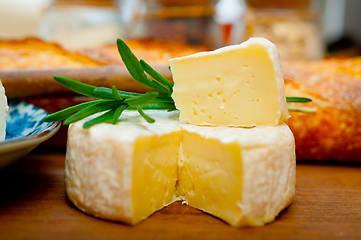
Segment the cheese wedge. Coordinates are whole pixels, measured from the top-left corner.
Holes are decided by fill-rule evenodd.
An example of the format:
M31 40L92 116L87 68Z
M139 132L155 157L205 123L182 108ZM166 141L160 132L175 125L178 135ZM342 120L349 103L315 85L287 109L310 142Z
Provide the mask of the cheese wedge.
M242 44L224 47L210 52L203 52L188 56L169 60L173 77L174 85L172 97L178 110L180 110L180 122L198 125L229 126L241 126L278 125L289 117L284 91L284 81L279 56L275 45L263 38L252 38Z
M295 189L295 165L294 140L291 132L285 124L277 126L248 128L207 127L179 124L177 112L168 113L163 111L146 111L157 121L151 125L136 113L126 110L117 124L100 124L83 130L83 120L69 126L65 173L65 184L68 197L78 208L87 213L101 218L135 224L146 218L159 209L177 200L182 200L192 206L218 217L233 226L259 226L274 220L278 213L292 201Z
M294 196L295 190L295 158L294 139L292 133L285 123L278 126L266 126L250 128L204 127L182 124L182 135L178 166L179 178L178 195L190 205L218 217L233 226L261 226L274 220L280 211L290 204Z
M128 113L128 118L122 117L118 125L106 124L100 124L87 129L83 129L84 120L69 126L65 170L65 184L68 197L78 208L87 213L105 219L120 221L130 224L135 224L150 216L151 214L176 200L177 162L177 157L180 140L180 129L172 122L172 114L160 113L154 117L156 122L152 124L147 123L138 113Z
M5 90L0 79L0 141L2 141L5 139L6 129L6 114L8 109L7 100L5 93Z

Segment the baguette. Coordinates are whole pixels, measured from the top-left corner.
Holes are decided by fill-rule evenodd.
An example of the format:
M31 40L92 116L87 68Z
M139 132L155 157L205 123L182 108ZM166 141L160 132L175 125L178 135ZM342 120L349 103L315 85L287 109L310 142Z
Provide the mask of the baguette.
M68 51L56 43L52 43L46 42L37 38L27 38L19 40L0 40L0 70L33 69L53 69L64 68L68 69L90 67L97 67L107 65L106 63L96 60L80 54Z
M298 106L315 108L316 112L312 114L308 114L295 112L290 112L291 117L287 123L295 136L297 161L313 160L328 161L357 162L361 162L361 57L348 59L328 59L316 62L283 62L283 69L285 81L285 88L286 96L301 96L310 98L314 101L306 104L289 104Z

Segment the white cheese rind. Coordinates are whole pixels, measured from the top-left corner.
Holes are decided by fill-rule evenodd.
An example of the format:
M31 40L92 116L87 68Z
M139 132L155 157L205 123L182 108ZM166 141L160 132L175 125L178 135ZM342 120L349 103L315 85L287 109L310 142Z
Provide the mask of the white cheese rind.
M120 119L120 122L116 125L103 123L84 130L83 125L89 118L70 125L68 132L67 150L65 164L65 185L68 198L81 210L96 217L133 224L137 223L134 219L134 212L132 195L133 185L133 159L135 143L137 138L147 136L162 135L174 132L179 130L171 121L173 115L177 116L177 113L170 113L154 111L148 114L152 116L156 119L156 123L152 124L147 123L137 112L130 112L126 111ZM172 200L175 201L176 197L175 195Z
M100 136L94 138L92 129L83 129L82 124L78 124L73 124L69 127L66 159L65 164L65 183L67 196L78 208L87 213L95 216L113 220L120 220L126 222L130 221L132 212L131 195L132 177L131 179L132 168L129 153L132 149L132 144L125 142L117 147L117 140L111 136L104 138Z
M133 224L137 223L149 215L145 216L141 219L134 219L135 209L133 205L134 201L132 194L134 182L134 150L137 139L148 136L162 136L176 132L196 133L206 139L215 139L223 144L237 143L241 148L242 182L240 188L242 192L242 199L236 203L243 213L234 215L232 219L221 218L233 226L260 226L273 221L280 211L290 204L295 192L295 165L294 142L293 136L287 125L255 127L251 128L206 127L183 124L179 124L177 112L168 113L164 111L146 111L157 121L150 125L136 112L125 111L117 125L107 124L100 124L87 129L82 128L84 121L71 124L69 128L65 170L65 183L67 196L78 208L87 213L101 218ZM182 153L182 142L176 151L178 158L170 160L176 162L174 167L178 172L178 181L182 181L179 175L181 169L186 161ZM187 196L180 196L175 192L170 202L164 202L164 206L178 200L187 200ZM213 212L206 208L195 206L218 217L217 213ZM175 178L172 186L176 189L176 179ZM150 185L144 184L144 190L148 189ZM147 165L148 159L144 159ZM153 209L153 212L161 208ZM159 184L163 184L162 180Z
M5 90L0 79L0 141L2 141L5 139L6 129L6 114L8 109L7 100L5 93Z
M198 125L225 126L242 126L247 127L263 125L277 125L285 121L289 116L284 90L284 81L280 59L275 45L266 39L262 38L252 38L247 41L238 45L227 46L210 52L202 52L179 58L169 60L173 76L174 86L172 95L176 106L180 111L180 122ZM269 115L270 119L264 120Z
M207 139L216 139L225 144L236 143L240 145L243 172L242 199L237 205L241 208L242 214L234 217L234 219L223 219L233 226L261 226L274 220L281 210L285 208L291 203L295 193L296 170L295 168L296 164L294 138L292 132L286 124L282 124L277 126L263 126L250 128L210 127L203 127L184 124L179 126L184 130L190 133L196 133ZM180 155L180 162L190 161ZM213 215L215 214L207 209L202 208L200 209Z

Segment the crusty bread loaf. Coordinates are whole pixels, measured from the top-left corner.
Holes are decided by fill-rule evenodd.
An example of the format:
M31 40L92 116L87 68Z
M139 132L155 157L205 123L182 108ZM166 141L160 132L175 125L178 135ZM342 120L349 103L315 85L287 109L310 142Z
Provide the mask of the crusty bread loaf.
M296 153L298 161L305 160L331 160L347 162L361 162L361 57L348 59L331 59L315 62L283 62L283 69L285 81L285 88L286 96L302 96L312 98L313 102L305 104L293 104L296 105L316 108L316 113L309 114L290 112L291 117L288 121L289 126L294 134L296 142Z
M129 47L137 57L137 58L146 60L149 64L153 65L159 65L168 66L169 64L168 60L173 58L187 56L198 52L205 51L209 51L213 49L205 46L193 46L184 44L180 42L163 40L159 39L146 39L131 39L125 41ZM83 54L93 59L95 59L101 62L105 62L109 65L124 65L118 52L116 44L113 44L94 49L85 49L77 51L78 53Z
M66 50L58 44L46 42L36 38L27 38L20 40L0 40L0 70L27 69L43 69L66 68L75 68L94 67L107 65L107 64L80 54L71 52Z
M361 162L361 57L348 59L336 58L313 62L284 61L283 66L286 96L301 96L313 98L313 102L305 104L293 104L301 106L316 108L316 113L310 114L290 112L291 117L288 123L295 136L297 161L310 160L320 160L327 161L331 160L347 162ZM82 50L77 53L70 52L53 43L48 43L32 37L24 40L12 41L0 41L0 70L23 69L72 68L109 65L118 65L122 64L116 45L112 45L92 50ZM160 65L167 66L169 58L184 56L200 51L210 50L204 47L195 47L163 40L141 39L143 40L128 40L127 43L138 58L144 59L153 66ZM73 104L73 98L67 100L57 101L49 99L36 100L34 104L44 107L50 112L57 111L64 107L60 102L69 106ZM47 91L53 90L55 83L50 75L48 82L50 84ZM140 91L137 84L124 90L130 91ZM43 81L38 81L38 86L32 79L34 85L43 88L47 86ZM136 81L123 77L117 82ZM104 71L104 75L109 75L112 79L116 79L108 71ZM90 83L99 84L98 78ZM169 72L165 71L161 73L166 76ZM103 82L107 80L106 76L102 78ZM10 86L8 94L12 95ZM93 78L96 74L90 72ZM14 82L15 89L18 84ZM80 80L87 82L85 78Z
M109 45L92 49L83 49L76 51L68 51L58 44L44 41L37 38L32 37L19 40L0 40L0 70L29 69L56 69L61 68L65 69L116 65L124 65L118 52L116 44ZM213 49L203 46L192 46L173 41L149 39L132 39L126 41L127 44L138 58L146 60L152 65L156 65L169 66L168 60L172 58L185 56L202 51L208 51Z

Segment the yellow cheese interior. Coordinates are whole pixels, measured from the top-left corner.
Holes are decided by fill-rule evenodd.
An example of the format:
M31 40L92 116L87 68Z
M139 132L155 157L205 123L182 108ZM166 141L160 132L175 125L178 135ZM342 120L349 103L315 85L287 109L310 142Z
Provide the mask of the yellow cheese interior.
M199 125L235 125L244 126L267 125L276 125L285 120L280 118L281 114L279 98L279 92L273 63L265 47L259 44L251 44L246 48L242 48L221 52L216 55L207 55L196 57L189 57L171 60L172 71L175 84L173 96L176 105L180 112L180 121L184 123L189 123Z
M160 130L163 124L155 125L140 125L136 128L128 129L131 125L127 125L123 122L118 125L102 124L89 129L83 129L83 121L70 125L65 174L66 191L69 199L81 210L97 217L123 222L134 225L148 217L156 211L177 200L185 200L189 205L218 217L233 226L260 226L273 220L278 213L291 202L294 194L295 170L294 139L288 127L284 124L273 127L256 127L251 129L233 128L204 127L185 125L174 126L169 124L164 124L164 130ZM127 134L135 132L136 136L128 137L123 133L119 138L118 131L122 123Z
M177 158L180 141L180 130L169 134L140 137L136 140L134 151L133 174L133 186L132 190L133 208L134 211L132 219L132 225L146 218L156 211L173 202L176 196L176 191L175 187L177 179Z
M232 225L236 225L241 215L241 208L236 205L242 203L242 167L241 152L239 144L235 143L224 144L216 139L209 139L202 137L196 133L190 133L184 130L182 133L181 150L182 154L179 157L179 179L178 194L187 201L189 205L205 211L224 220Z

